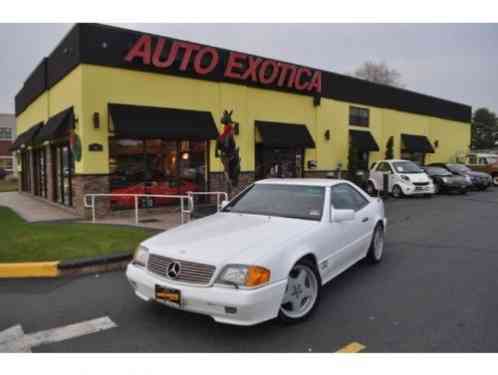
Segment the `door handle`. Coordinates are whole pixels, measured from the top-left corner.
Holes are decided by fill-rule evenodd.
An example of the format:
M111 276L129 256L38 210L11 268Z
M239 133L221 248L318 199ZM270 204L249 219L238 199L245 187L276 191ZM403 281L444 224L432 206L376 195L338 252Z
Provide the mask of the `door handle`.
M362 219L363 224L364 222L368 222L369 218L367 217L366 217Z

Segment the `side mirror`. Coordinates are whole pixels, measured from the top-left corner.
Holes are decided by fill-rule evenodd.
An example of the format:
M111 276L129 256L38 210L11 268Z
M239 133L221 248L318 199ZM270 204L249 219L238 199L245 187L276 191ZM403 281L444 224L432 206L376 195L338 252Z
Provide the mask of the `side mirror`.
M230 202L229 200L223 200L220 205L220 210L226 207Z
M335 222L338 223L342 222L353 221L355 217L355 211L351 209L334 209L332 206L331 211L331 222Z

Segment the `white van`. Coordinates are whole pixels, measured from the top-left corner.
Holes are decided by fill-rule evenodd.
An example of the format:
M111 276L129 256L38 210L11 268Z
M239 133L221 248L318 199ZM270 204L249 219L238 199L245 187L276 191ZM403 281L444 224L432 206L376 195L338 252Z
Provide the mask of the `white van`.
M383 160L375 162L372 166L369 174L369 178L367 186L367 190L369 194L373 195L380 191L384 190L384 175L388 174L388 186L387 191L392 194L395 198L399 198L405 195L419 195L432 196L435 192L435 188L432 180L418 165L411 161L407 160L396 160Z

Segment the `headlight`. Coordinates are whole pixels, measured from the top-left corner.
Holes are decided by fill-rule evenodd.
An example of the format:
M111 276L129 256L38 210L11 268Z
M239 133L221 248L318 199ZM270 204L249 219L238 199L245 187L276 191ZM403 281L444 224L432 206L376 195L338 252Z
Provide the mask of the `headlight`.
M132 262L133 264L145 267L147 263L149 250L146 247L142 246L138 246L138 247L135 252L133 261Z
M409 183L411 182L409 177L405 175L400 175L400 178L404 181L408 183Z
M270 271L263 267L256 266L236 265L227 265L223 270L217 280L217 282L225 284L240 286L245 287L253 287L261 285L268 282L270 279Z
M472 183L472 178L471 180L470 176L466 175L465 178L465 179L468 183Z
M442 181L445 183L448 183L449 181L450 180L446 177L442 177Z

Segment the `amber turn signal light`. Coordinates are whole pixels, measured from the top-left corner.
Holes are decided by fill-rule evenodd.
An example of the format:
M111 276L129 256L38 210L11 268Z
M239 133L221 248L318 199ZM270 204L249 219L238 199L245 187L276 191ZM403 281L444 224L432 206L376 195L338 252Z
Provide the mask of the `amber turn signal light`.
M248 287L252 287L260 285L266 283L270 280L270 271L265 268L257 266L250 266L247 273L245 286Z

